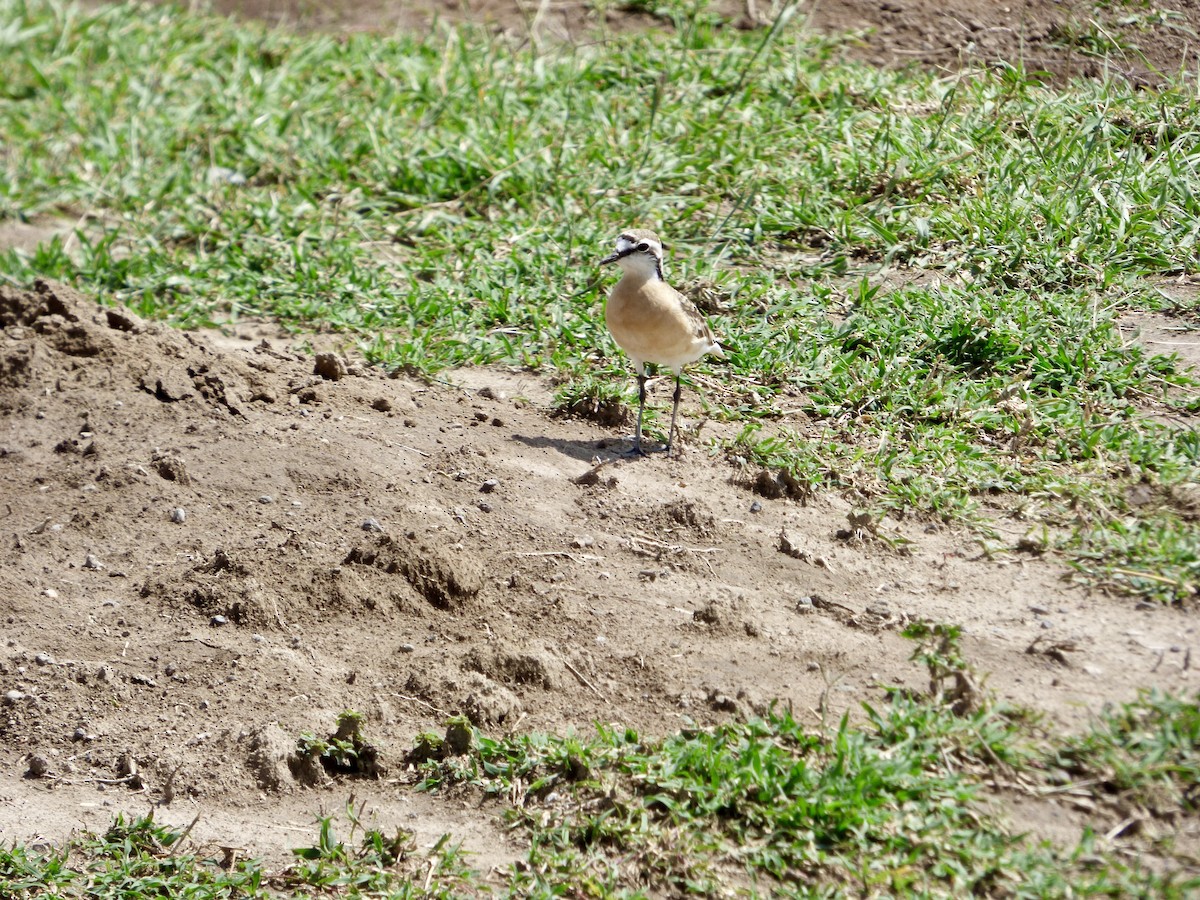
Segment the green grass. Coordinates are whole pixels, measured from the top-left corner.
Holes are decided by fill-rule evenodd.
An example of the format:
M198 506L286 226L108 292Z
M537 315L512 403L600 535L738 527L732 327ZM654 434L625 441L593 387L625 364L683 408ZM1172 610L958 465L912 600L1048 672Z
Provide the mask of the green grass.
M1064 784L1086 779L1098 784L1102 792L1112 798L1149 810L1155 817L1168 818L1200 812L1200 705L1193 699L1151 693L1138 701L1109 710L1088 734L1066 740L1050 754L1047 760L1053 778Z
M429 851L418 855L410 833L399 831L392 835L361 827L356 810L349 804L345 813L351 825L349 843L337 839L332 816L319 820L317 841L311 846L295 848L296 864L279 871L267 871L258 859L218 859L180 851L191 828L180 830L154 823L153 813L130 821L119 815L103 835L84 833L59 848L35 851L22 846L0 849L0 895L13 898L86 897L92 900L130 900L134 898L188 898L192 900L222 900L226 898L315 897L386 897L390 900L436 900L460 896L475 876L463 862L459 849L445 838ZM418 864L422 877L411 876ZM425 874L432 884L425 888Z
M1170 603L1194 600L1200 583L1200 530L1167 501L1132 507L1124 499L1131 485L1146 481L1165 499L1174 485L1200 481L1200 442L1193 427L1200 385L1172 359L1125 343L1115 325L1122 311L1164 307L1153 279L1200 270L1200 185L1196 94L1183 83L1154 93L1109 80L1050 90L1015 67L954 77L888 72L833 61L832 46L784 15L772 28L748 33L725 27L703 4L653 7L677 25L672 31L615 36L579 47L519 46L470 28L438 29L426 37L298 35L156 7L112 6L89 11L35 0L0 0L0 221L66 218L79 228L28 253L0 253L0 277L22 284L40 275L65 279L100 298L185 326L227 324L252 314L297 327L342 329L378 364L426 372L460 365L501 364L555 373L570 404L612 398L596 377L630 390L626 365L604 330L598 260L617 231L633 223L659 228L670 245L669 277L682 285L706 278L729 298L713 325L734 346L728 371L709 366L708 411L745 427L723 450L752 463L784 468L811 488L843 491L877 515L923 515L973 523L985 536L995 515L1015 515L1053 534L1048 544L1090 581ZM911 284L885 292L871 278L884 266ZM1194 299L1170 310L1195 322Z
M448 834L430 848L418 848L410 832L385 833L362 826L363 808L346 807L350 836L339 839L332 816L320 819L315 844L295 849L295 864L277 872L252 859L228 865L184 852L183 834L148 820L117 820L105 835L84 835L55 850L0 849L0 891L4 896L175 897L269 897L434 898L478 895L512 897L770 896L816 898L883 896L946 897L1185 897L1200 889L1200 870L1163 841L1147 844L1132 834L1123 839L1127 848L1155 848L1155 866L1124 862L1087 830L1075 846L1057 847L1022 834L989 799L989 784L1018 770L1035 795L1069 787L1116 809L1139 803L1153 822L1196 816L1200 747L1195 698L1149 695L1100 717L1084 736L1049 741L1035 736L1026 717L990 704L963 716L941 703L897 693L884 707L867 706L865 726L806 730L785 710L713 728L691 728L661 740L646 740L628 728L600 727L594 737L531 735L494 738L469 728L469 747L420 764L425 790L447 793L457 808L464 793L477 796L486 814L506 818L517 863L486 877Z

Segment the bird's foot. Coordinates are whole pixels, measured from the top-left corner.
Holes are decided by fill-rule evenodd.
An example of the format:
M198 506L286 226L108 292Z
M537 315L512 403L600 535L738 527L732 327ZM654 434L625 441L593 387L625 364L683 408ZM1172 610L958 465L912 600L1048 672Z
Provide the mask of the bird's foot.
M629 449L622 454L626 458L643 458L660 453L666 452L670 449L665 446L650 447L643 443L639 442L635 442Z

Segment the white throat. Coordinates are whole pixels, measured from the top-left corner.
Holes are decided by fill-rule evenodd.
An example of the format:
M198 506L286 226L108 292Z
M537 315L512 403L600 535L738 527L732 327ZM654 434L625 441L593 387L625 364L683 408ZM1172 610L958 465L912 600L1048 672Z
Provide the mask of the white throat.
M617 263L626 275L645 280L656 280L660 279L658 263L653 257L645 253L636 252L617 260Z

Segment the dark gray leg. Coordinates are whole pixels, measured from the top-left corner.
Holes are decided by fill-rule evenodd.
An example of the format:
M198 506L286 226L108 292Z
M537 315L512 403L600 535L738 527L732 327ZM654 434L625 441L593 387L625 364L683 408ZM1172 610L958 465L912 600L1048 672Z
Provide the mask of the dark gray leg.
M666 449L667 456L669 456L673 440L676 430L676 420L680 401L682 393L681 379L681 375L677 375L673 401L672 417L671 422Z
M633 447L633 453L638 454L643 453L641 446L641 442L643 418L646 396L646 383L647 379L644 374L638 373L637 378L638 382L639 402L639 408Z

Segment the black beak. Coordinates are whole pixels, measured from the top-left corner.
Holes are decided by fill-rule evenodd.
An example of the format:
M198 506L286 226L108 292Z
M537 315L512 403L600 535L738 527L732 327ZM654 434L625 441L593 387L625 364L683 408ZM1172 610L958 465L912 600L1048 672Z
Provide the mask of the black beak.
M633 248L615 252L611 255L600 260L599 264L602 265L610 264L629 255L630 253L634 252Z

